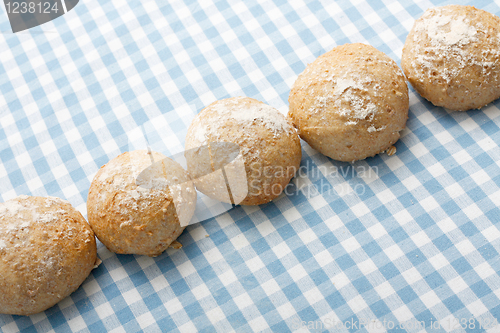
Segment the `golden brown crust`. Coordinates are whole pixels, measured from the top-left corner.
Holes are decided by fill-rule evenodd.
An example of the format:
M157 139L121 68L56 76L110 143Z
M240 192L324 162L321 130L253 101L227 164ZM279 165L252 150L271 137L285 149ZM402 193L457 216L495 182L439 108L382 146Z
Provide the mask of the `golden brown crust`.
M166 157L156 152L149 153L143 150L122 153L100 169L92 182L88 195L87 206L89 222L97 237L110 251L121 254L136 254L152 256L157 256L167 249L172 242L181 234L185 227L180 225L171 189L167 185L159 188L145 188L136 184L137 177L151 165L151 157L156 162L162 163ZM179 166L174 170L165 169L169 176L176 177L181 180L187 181L189 177L185 171ZM190 197L188 205L193 205L193 213L196 199L195 188L191 186L194 199Z
M400 137L399 133L405 126L409 107L408 90L403 74L395 62L383 53L370 46L358 43L339 46L320 56L301 73L292 87L289 97L290 110L289 115L302 138L312 147L332 159L343 161L359 160L383 152L394 144Z
M238 145L242 154L247 181L248 195L238 204L245 205L257 205L269 202L279 196L299 167L302 154L299 138L291 123L277 110L264 103L251 98L243 97L234 97L213 102L199 113L189 128L186 140L186 150L193 149L202 146L208 146L210 150L212 165L208 166L212 171L219 170L225 166L227 162L226 154L218 153L211 142L229 142ZM223 196L209 195L207 188L214 185L207 182L197 182L197 187L200 191L219 200L227 202ZM189 172L195 177L197 168L205 169L196 160L197 166L188 164ZM226 187L221 190L226 191Z
M419 94L437 106L441 106L451 110L464 111L481 107L500 97L500 18L483 10L477 9L471 6L450 5L428 9L415 23L406 40L402 55L402 67L409 81Z
M51 307L72 293L82 284L96 264L97 252L94 234L82 215L66 201L52 197L35 197L21 196L0 205L0 313L23 315L35 314Z

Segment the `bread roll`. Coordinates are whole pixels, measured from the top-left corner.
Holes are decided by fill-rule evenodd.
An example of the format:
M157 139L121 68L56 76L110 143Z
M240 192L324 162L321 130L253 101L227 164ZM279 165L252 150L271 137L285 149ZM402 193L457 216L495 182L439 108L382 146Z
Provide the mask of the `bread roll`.
M188 174L179 164L159 153L145 150L138 150L130 152L126 152L113 159L99 170L92 182L88 195L87 206L89 222L97 237L110 251L121 254L135 254L153 256L157 256L167 249L170 245L182 232L194 213L196 202L196 192Z
M22 196L0 204L0 313L22 315L29 315L41 312L51 307L72 293L82 284L96 264L97 259L96 244L94 234L82 215L66 201L53 197L39 197Z
M293 85L289 97L290 110L289 115L302 138L312 147L332 159L343 161L356 161L383 152L392 146L400 137L399 132L405 128L409 106L408 89L402 72L394 61L374 47L358 43L339 46L320 56L301 73Z
M483 10L477 9L471 6L451 5L428 9L415 23L406 40L402 56L402 67L409 81L418 93L435 105L458 111L480 108L485 105L500 97L500 18Z
M186 138L186 155L188 170L193 177L197 189L208 196L224 202L245 205L257 205L269 202L280 195L300 166L301 154L300 139L289 121L276 109L255 99L244 97L234 97L217 101L204 108L193 121L188 130Z

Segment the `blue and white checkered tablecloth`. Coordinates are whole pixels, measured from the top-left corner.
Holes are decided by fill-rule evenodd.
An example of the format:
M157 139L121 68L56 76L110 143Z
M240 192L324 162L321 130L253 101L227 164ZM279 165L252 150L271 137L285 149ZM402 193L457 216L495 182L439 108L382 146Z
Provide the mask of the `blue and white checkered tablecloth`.
M351 164L332 161L304 144L301 174L289 187L289 194L261 207L237 207L217 217L189 226L178 240L184 245L180 250L169 249L159 257L115 255L99 244L98 253L103 262L75 293L44 313L26 317L0 315L0 331L54 332L155 332L159 330L177 332L321 332L500 332L500 258L500 127L500 100L479 110L450 113L423 100L411 87L409 120L393 156L381 155ZM300 1L233 1L85 0L59 19L14 35L2 5L0 17L0 192L3 201L21 194L58 196L67 199L84 214L88 187L99 167L144 139L167 155L181 152L190 115L217 99L240 95L259 99L286 113L289 89L300 72L319 55L342 43L355 42L369 43L399 62L404 41L416 18L427 8L450 2L410 0ZM499 15L500 5L489 1L462 1Z

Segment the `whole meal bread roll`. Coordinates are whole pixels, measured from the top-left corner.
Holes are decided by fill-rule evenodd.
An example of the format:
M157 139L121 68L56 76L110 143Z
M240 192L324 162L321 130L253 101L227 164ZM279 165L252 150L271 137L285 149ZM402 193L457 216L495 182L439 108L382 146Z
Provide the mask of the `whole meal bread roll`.
M294 83L289 96L289 115L300 136L313 148L333 159L343 161L351 161L360 160L388 150L400 138L400 131L404 129L407 120L409 105L408 89L402 72L395 62L386 55L369 45L357 43L338 46L320 56L306 67ZM389 151L394 154L394 148Z
M470 6L454 5L430 8L416 21L406 40L402 55L402 67L409 81L418 93L435 105L458 111L480 108L485 105L500 97L500 18L488 12Z
M234 97L217 101L204 108L193 121L188 130L186 138L186 156L188 168L198 190L210 197L224 202L245 205L257 205L267 203L280 195L299 167L302 154L299 137L290 122L276 109L260 101L246 97Z
M88 195L87 206L89 222L97 237L110 251L121 254L136 254L152 256L157 256L166 250L177 238L183 231L194 213L196 202L196 191L188 173L179 164L157 152L144 150L137 150L124 153L111 160L99 170L92 182Z
M30 315L41 312L51 307L75 291L83 282L97 263L97 252L94 234L82 215L66 201L53 197L41 197L21 196L0 204L0 314Z

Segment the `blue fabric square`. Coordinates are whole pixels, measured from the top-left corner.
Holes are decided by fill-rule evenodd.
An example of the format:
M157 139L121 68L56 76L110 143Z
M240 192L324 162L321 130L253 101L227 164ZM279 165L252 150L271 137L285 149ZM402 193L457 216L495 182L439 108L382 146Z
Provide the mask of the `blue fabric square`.
M490 260L498 258L499 255L496 249L490 244L486 244L477 249L481 255L482 255L485 260Z
M373 288L372 286L366 277L363 276L353 281L352 282L353 286L357 289L360 294L361 294L370 290Z
M339 266L342 270L346 270L351 267L355 265L355 263L351 257L347 254L345 254L337 259L336 261Z
M400 274L399 270L396 267L393 263L390 262L383 266L379 269L382 274L387 280L391 279L396 276Z
M453 313L458 311L464 307L464 305L460 299L455 295L452 296L444 300L443 301L443 302L448 309L450 311Z
M442 235L434 240L433 242L436 247L442 252L443 252L454 245L446 235Z
M397 292L402 301L406 304L408 304L412 301L418 298L418 296L415 292L411 286L406 286Z

